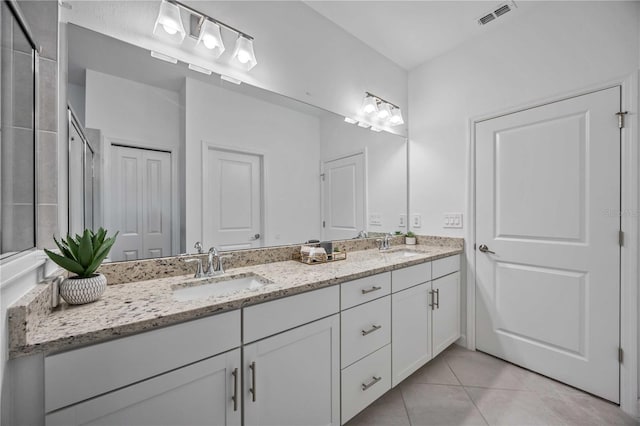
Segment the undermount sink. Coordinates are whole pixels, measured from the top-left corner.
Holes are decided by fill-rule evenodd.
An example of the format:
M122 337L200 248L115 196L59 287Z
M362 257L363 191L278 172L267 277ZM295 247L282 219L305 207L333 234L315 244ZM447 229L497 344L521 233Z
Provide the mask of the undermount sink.
M412 250L410 249L402 248L399 248L395 249L390 249L386 251L383 252L383 254L387 254L399 257L404 257L406 258L416 256L420 254L421 254L421 252Z
M255 292L272 283L269 281L257 275L247 275L243 276L215 277L191 281L180 284L173 288L173 298L178 301L187 301L205 299L212 297L225 297L247 293Z

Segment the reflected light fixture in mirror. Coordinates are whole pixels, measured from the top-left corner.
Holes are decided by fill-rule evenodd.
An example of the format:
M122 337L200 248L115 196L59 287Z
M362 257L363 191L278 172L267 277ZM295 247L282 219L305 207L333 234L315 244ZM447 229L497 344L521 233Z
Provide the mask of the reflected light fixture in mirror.
M388 125L393 126L404 124L400 107L377 96L369 92L365 92L365 95L362 106L362 113L369 115L376 114L373 116L374 124L379 125L374 127L378 128L383 127Z
M239 63L240 67L248 71L254 67L257 63L257 62L253 48L253 39L245 34L239 34L236 42L236 46L233 54L233 58Z
M175 42L180 43L184 40L186 33L182 21L180 10L177 4L171 3L169 1L163 0L161 4L159 13L154 26L153 34L166 40L170 40Z
M378 119L383 120L384 120L388 119L391 115L391 110L389 104L385 103L381 103L378 109L378 113L377 115Z
M392 110L391 114L391 118L389 119L390 123L394 126L404 124L404 122L400 108L394 107Z
M203 46L211 51L211 56L214 58L218 58L225 50L224 44L222 39L219 25L212 21L205 18L200 29L200 34L198 38L198 44Z
M376 98L368 94L364 98L363 102L362 109L365 114L371 114L377 111L378 109L377 105Z

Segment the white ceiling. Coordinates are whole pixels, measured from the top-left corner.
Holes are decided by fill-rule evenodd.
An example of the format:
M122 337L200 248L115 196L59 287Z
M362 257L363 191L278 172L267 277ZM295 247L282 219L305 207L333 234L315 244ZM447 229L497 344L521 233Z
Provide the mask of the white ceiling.
M531 1L516 1L516 8L510 12L484 26L479 26L476 20L508 1L377 1L361 0L359 1L304 1L307 5L406 70L410 70L421 64L458 46L466 41L479 36L525 13L536 4Z

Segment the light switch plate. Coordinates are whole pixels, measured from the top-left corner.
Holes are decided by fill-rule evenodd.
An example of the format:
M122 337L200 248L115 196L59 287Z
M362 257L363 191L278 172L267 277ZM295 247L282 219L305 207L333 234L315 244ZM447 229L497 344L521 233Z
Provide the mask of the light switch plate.
M374 226L381 226L382 224L382 215L379 213L373 213L369 214L369 225Z
M421 226L421 215L419 214L413 214L411 217L411 227L414 228L420 228Z
M443 227L446 228L463 228L463 217L462 213L445 213L444 216L444 223Z
M407 215L405 214L401 214L399 215L399 219L398 226L401 227L406 227L407 223Z

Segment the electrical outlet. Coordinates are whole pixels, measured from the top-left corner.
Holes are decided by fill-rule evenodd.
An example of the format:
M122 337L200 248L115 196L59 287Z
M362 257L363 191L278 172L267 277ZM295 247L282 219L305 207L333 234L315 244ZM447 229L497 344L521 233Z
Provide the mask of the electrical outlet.
M382 226L382 215L379 213L372 213L370 214L369 215L369 225L374 226Z
M462 213L445 213L444 216L444 228L463 228L463 217Z
M412 228L420 228L421 226L421 215L419 214L413 214L411 217L411 224Z
M403 228L407 226L407 215L405 214L401 214L400 213L399 218L398 226Z

